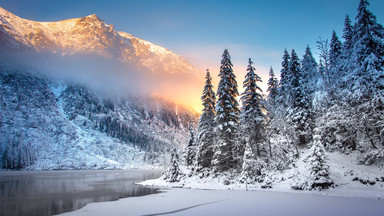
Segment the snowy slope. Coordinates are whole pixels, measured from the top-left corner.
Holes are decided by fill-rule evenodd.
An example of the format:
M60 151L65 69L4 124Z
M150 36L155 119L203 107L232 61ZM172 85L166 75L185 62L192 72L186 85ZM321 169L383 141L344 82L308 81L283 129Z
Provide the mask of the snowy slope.
M196 124L196 116L187 109L177 108L174 104L149 98L145 100L137 97L119 98L103 97L83 86L71 85L64 83L56 83L35 72L9 66L0 65L0 163L2 168L43 170L62 169L119 169L143 167L163 166L169 151L174 146L183 145L187 140L187 132L185 128L189 128L191 124Z
M84 17L55 22L39 22L23 19L11 13L0 7L0 38L6 37L13 40L13 48L18 48L22 46L28 47L38 52L43 52L54 53L62 55L87 54L96 54L108 58L116 58L124 64L145 68L155 74L193 73L197 70L182 57L164 48L126 33L122 32L117 32L112 25L107 24L94 14Z

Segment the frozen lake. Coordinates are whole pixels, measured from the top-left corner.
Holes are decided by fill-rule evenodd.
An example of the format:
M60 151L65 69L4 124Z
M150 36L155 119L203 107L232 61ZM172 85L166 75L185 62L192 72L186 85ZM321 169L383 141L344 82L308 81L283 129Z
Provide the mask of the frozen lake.
M31 216L41 216L58 214L75 210L84 207L87 203L117 200L121 198L140 196L151 194L158 193L158 189L141 186L133 184L148 179L158 178L161 171L145 170L103 170L99 171L4 171L0 172L0 216L12 216L16 215Z

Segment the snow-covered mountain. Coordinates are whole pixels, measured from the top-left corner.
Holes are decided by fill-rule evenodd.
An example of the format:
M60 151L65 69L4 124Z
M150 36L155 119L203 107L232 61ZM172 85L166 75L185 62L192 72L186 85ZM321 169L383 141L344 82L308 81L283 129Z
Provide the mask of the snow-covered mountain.
M196 124L197 118L196 114L190 110L175 103L132 92L114 95L110 89L98 89L83 80L94 78L92 72L99 65L87 67L87 62L79 67L71 67L73 79L56 78L51 74L58 75L67 69L63 67L74 62L66 62L71 56L77 57L91 56L93 63L95 59L111 63L100 69L104 74L100 81L104 82L106 77L115 76L119 79L118 73L106 67L118 63L131 69L123 73L145 73L155 77L189 74L193 74L195 70L184 58L164 48L126 33L116 31L112 25L108 25L95 15L56 22L37 22L23 19L5 10L0 7L0 53L4 57L0 62L0 168L55 169L93 169L139 167L163 164L172 146L180 146L186 144L189 127ZM45 73L33 65L17 64L29 56L45 59L54 59L49 67L45 67ZM124 76L124 85L134 85L141 82L136 76ZM40 66L44 61L38 60L36 64Z
M17 16L0 7L0 40L2 44L17 49L31 49L40 52L49 52L62 55L85 54L95 54L100 55L106 58L116 58L124 64L132 65L145 68L155 74L193 73L197 70L182 57L160 46L136 37L124 32L119 32L115 30L113 25L109 25L95 15L55 22L38 22L24 19Z

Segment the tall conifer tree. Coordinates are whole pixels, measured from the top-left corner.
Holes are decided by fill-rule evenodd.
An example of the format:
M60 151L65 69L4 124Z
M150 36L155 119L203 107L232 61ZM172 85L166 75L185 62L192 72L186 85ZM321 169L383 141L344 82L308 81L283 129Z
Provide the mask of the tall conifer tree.
M346 54L350 53L350 51L353 47L353 35L354 33L352 24L351 26L351 21L348 14L347 14L344 22L343 35L344 43L342 44L343 48L343 53ZM346 57L346 55L342 56L345 57Z
M383 70L384 62L384 30L381 24L377 23L376 18L368 9L369 4L367 0L361 0L358 8L358 12L356 17L355 32L356 37L354 47L354 54L353 56L356 61L355 64L355 75L360 83L361 84L370 87L370 82L375 82L374 77L378 72ZM356 89L360 88L358 85Z
M257 150L257 155L260 156L260 144L263 140L265 135L265 124L264 120L265 116L263 112L262 97L262 92L261 88L257 84L257 82L262 82L261 78L255 73L255 69L252 64L254 63L249 58L249 64L247 70L248 71L245 77L245 81L243 83L244 91L241 95L242 108L241 119L241 127L243 134L246 138L251 147L255 146ZM241 148L242 152L244 151L244 148ZM243 153L238 156L242 157Z
M267 91L268 93L268 104L271 104L269 105L274 106L275 105L278 94L278 81L275 75L272 67L271 66L269 74L268 87Z
M216 106L216 118L217 139L218 139L214 153L212 164L214 167L216 172L224 171L237 166L234 162L234 156L233 151L234 151L238 141L238 136L239 112L238 104L236 97L239 95L236 77L233 72L231 58L227 49L225 49L222 58L219 77L221 78L218 86L217 95L218 98Z
M346 88L347 84L343 79L348 75L349 77L352 70L353 72L353 66L352 56L355 36L354 35L354 28L351 23L351 21L348 14L347 13L344 23L343 34L342 38L344 39L342 46L341 61L339 67L339 72L341 80L340 81L338 85L339 88Z
M303 90L309 95L313 94L314 90L315 92L316 83L319 77L320 77L317 68L318 66L316 61L312 54L311 50L309 46L307 46L303 57L302 64L302 74Z
M207 70L206 77L205 88L204 86L203 94L201 98L203 107L203 112L201 115L198 126L197 141L198 139L198 149L196 159L196 171L200 170L202 168L210 168L213 155L214 137L214 130L215 124L214 120L215 116L215 103L216 99L212 84L212 79L209 70Z
M287 106L288 100L288 93L290 88L289 77L288 78L289 73L290 55L286 49L285 48L283 56L282 67L280 75L281 76L279 84L279 88L278 93L279 91L278 97L277 99L280 106L285 107Z
M345 76L344 81L344 86L350 90L349 99L351 103L350 105L355 106L373 100L374 95L373 92L377 92L376 89L384 88L383 83L384 76L382 72L384 64L384 30L381 24L377 23L376 18L368 8L369 4L367 0L361 0L358 9L356 17L356 22L353 28L352 49L344 50L343 56L348 56L342 63ZM349 25L346 20L344 35L350 35ZM345 41L345 46L349 45Z
M189 133L190 131L189 139L186 147L185 148L183 158L184 161L186 166L190 166L194 164L195 160L196 153L197 149L196 148L195 133L193 127L191 127Z
M330 61L330 75L329 73L330 78L331 79L329 79L331 83L338 82L335 80L337 80L339 73L340 64L342 57L342 46L341 42L338 37L335 31L333 31L330 45L329 57Z
M291 87L288 112L288 120L291 124L295 132L295 140L299 146L302 146L309 143L311 131L311 126L310 105L308 97L303 89L302 80L302 75L300 62L295 50L292 50L290 63L289 68L290 85Z

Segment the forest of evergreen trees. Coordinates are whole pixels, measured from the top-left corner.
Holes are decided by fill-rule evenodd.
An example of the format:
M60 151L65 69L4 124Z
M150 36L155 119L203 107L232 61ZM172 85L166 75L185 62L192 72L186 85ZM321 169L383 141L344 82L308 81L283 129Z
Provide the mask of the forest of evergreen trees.
M310 155L307 161L311 164L310 180L303 185L297 185L296 189L327 188L333 184L328 170L326 152L331 151L346 154L357 150L361 156L359 162L367 165L383 163L384 158L384 30L382 25L377 23L375 15L368 10L368 0L361 0L354 23L346 16L341 41L334 30L330 41L321 39L316 42L320 60L316 61L308 45L301 60L294 49L290 52L284 50L279 80L277 79L271 66L267 94L263 93L259 85L262 80L255 72L251 58L243 84L244 92L239 94L238 87L230 55L227 49L223 52L219 76L220 80L216 94L213 89L210 72L207 70L205 86L202 97L203 109L196 132L191 129L191 138L183 154L184 161L191 173L200 177L226 175L235 176L241 182L253 183L263 181L266 172L273 170L283 170L300 157L302 150L310 149ZM181 174L177 160L177 153L173 152L171 165L167 172L178 175L166 175L167 181L177 181ZM241 108L237 99L240 95Z

